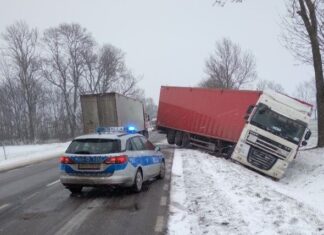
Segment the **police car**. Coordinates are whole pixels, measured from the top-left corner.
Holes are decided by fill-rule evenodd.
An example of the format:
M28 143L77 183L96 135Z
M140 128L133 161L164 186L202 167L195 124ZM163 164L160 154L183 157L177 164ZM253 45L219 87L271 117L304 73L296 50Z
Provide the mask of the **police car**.
M127 128L127 133L124 128L116 127L110 127L108 128L98 128L97 133L81 136L74 139L66 150L65 155L60 158L60 169L61 171L60 180L63 185L73 193L79 193L85 185L93 187L115 185L128 187L132 187L135 192L140 192L142 188L142 183L147 180L154 177L160 178L164 178L165 172L165 159L158 146L156 147L142 135L135 133L135 128L131 127Z

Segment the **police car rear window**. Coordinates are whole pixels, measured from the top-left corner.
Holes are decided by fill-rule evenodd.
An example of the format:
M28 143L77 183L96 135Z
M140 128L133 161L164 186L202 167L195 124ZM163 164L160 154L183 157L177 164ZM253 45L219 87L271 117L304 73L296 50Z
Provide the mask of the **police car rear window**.
M120 144L120 140L106 139L76 139L78 140L73 140L66 151L66 153L75 154L106 154L120 152L121 147Z

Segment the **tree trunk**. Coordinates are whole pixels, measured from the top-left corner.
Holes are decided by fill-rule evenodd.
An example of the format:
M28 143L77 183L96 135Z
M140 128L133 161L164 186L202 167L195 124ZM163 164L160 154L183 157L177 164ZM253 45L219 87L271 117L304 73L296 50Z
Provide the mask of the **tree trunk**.
M310 36L312 46L313 62L315 74L316 90L317 109L318 111L318 147L324 147L324 80L323 73L322 60L320 52L320 48L316 32L313 32Z
M299 0L300 10L298 13L301 17L303 21L309 37L311 44L313 61L313 65L315 73L316 91L317 91L316 96L317 101L318 121L318 147L324 147L324 82L322 62L319 43L318 38L317 19L315 9L315 3L310 0Z

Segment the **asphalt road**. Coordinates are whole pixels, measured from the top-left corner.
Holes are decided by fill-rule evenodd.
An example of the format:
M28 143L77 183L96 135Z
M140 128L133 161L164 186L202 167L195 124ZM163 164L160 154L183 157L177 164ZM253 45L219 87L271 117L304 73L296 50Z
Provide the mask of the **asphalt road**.
M161 148L166 157L167 174L164 180L153 180L145 184L142 192L137 194L125 189L101 189L85 188L82 194L74 196L59 183L58 159L53 159L24 167L0 173L0 234L61 234L118 234L122 235L133 234L165 234L166 230L171 172L173 153L173 148L162 144ZM164 137L154 132L150 135L152 142L157 143L163 141Z

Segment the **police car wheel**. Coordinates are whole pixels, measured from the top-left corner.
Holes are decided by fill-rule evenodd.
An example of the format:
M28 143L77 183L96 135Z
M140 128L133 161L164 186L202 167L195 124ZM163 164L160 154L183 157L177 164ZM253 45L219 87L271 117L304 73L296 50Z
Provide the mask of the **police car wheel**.
M137 170L134 181L133 190L136 192L140 192L142 188L143 180L142 174L140 170Z
M67 186L67 189L69 189L71 193L80 193L82 190L82 186Z
M158 176L158 179L163 179L165 176L165 162L163 161L160 166L160 172Z

